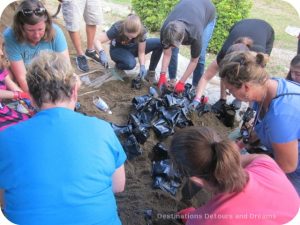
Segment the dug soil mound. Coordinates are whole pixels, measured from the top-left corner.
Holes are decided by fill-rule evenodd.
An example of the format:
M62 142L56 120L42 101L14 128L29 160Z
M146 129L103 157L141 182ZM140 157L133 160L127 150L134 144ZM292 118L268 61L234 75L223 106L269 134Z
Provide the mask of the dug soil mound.
M145 143L141 146L143 151L141 155L127 161L125 166L126 172L126 188L124 192L117 195L117 199L120 216L123 223L130 225L134 224L138 225L151 224L179 224L175 218L175 213L183 208L188 206L185 202L181 201L181 193L180 189L175 196L163 190L153 188L152 165L153 147L160 141L151 129L150 136ZM91 88L83 84L80 94L79 101L81 105L80 111L92 116L94 116L119 125L127 125L129 118L129 114L133 111L132 100L134 97L144 95L149 93L149 84L145 82L140 90L131 88L131 77L124 77L124 81L118 80L113 80L105 83L98 89ZM191 118L194 125L199 126L208 126L215 129L223 136L227 136L231 129L224 126L216 117L213 113L207 113L200 117L194 114ZM92 101L94 96L100 96L110 107L112 114L105 113L97 108ZM209 194L201 190L192 200L193 206L199 206L209 199ZM92 76L105 76L105 71L101 70ZM162 141L168 146L172 136ZM147 213L152 213L152 219L147 221Z
M134 225L157 224L161 225L168 224L179 224L175 218L175 213L191 203L195 206L199 206L205 202L211 197L201 189L198 193L189 203L181 201L182 197L179 189L175 196L165 191L153 188L152 169L152 164L151 159L153 155L152 148L160 141L151 129L150 136L145 143L141 145L142 151L141 155L127 161L125 165L126 175L126 188L124 192L117 195L118 209L123 225ZM82 76L83 84L79 94L79 101L81 105L79 111L90 116L94 116L112 123L120 125L126 125L129 119L129 115L132 110L132 98L147 94L149 90L149 84L145 83L140 90L131 89L131 77L125 77L123 72L120 77L112 76L102 80L100 79L113 71L104 69L101 65L89 62L91 71L97 71L88 75L91 82L98 78L98 87L94 86L88 85L87 76ZM192 116L192 121L195 126L208 126L215 129L223 136L227 136L230 130L223 125L212 113L207 113L200 117L196 115ZM10 25L15 7L12 5L6 9L1 18L0 28L2 33L4 28ZM93 103L93 96L99 96L111 107L112 115L99 110ZM71 53L74 53L74 48L62 24L62 21L57 20L56 23L60 24L65 33ZM172 136L162 141L168 146ZM72 63L76 69L74 58L75 55L71 54ZM75 71L79 74L81 72Z

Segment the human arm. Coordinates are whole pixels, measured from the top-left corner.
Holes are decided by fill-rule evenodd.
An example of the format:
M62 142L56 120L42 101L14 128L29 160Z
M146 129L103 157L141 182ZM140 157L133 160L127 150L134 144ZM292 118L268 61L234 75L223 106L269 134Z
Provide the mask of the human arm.
M5 78L5 84L8 90L13 91L22 91L22 89L13 81L10 72Z
M95 38L94 43L95 47L98 52L102 50L104 50L102 44L105 43L109 42L110 41L109 37L108 37L106 32L101 32L98 37L99 38Z
M59 54L63 55L70 63L70 58L68 49L66 49L66 50L59 53Z
M29 94L27 92L15 91L4 90L0 90L0 99L13 99L17 100L24 99L24 98L29 99Z
M26 69L23 60L18 60L20 61L11 61L10 63L10 67L14 77L15 77L16 80L22 91L27 92L29 91L26 79Z
M52 41L54 45L53 51L61 54L62 55L70 62L70 58L68 48L67 42L65 36L63 32L59 26L55 24L53 24L53 28L55 31L55 37L53 41Z
M170 61L172 52L172 48L171 47L167 49L164 49L163 54L162 64L161 68L160 77L157 86L159 87L157 88L162 88L167 82L167 76L166 72L168 69L168 68Z
M168 69L169 64L171 59L172 52L172 48L171 47L167 49L164 49L163 52L163 57L162 61L161 72L162 72L166 73Z
M191 58L189 63L183 75L180 79L180 82L185 83L186 81L194 71L197 66L199 58L199 57L195 58Z
M208 67L207 69L201 78L197 86L196 93L196 98L201 98L201 97L203 94L203 92L208 82L209 81L216 75L219 70L219 67L216 60L214 60Z
M108 58L106 54L102 45L102 43L104 43L110 41L110 40L106 33L104 32L102 32L99 36L99 38L94 40L94 45L96 49L97 52L99 52L100 63L106 68L108 68L109 67L108 62Z
M146 45L146 41L142 41L144 42L139 42L138 45L138 57L140 65L140 66L145 65L145 53Z
M272 143L272 146L274 158L277 163L282 170L286 173L290 173L295 171L298 165L298 140L294 140L286 143Z
M112 189L114 193L116 193L123 192L125 187L125 182L126 178L125 177L125 173L124 164L117 168L113 174L112 179Z

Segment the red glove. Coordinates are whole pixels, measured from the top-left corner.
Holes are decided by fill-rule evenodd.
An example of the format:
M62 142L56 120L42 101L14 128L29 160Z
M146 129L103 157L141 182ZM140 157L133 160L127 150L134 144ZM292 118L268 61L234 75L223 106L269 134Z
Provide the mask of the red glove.
M203 95L202 95L201 99L201 103L204 104L206 104L208 101L208 97Z
M14 91L14 98L12 98L16 100L25 99L30 99L29 94L26 92Z
M161 72L160 75L160 76L157 86L158 84L158 88L161 88L164 84L165 86L167 82L166 73L165 72Z
M203 95L202 94L201 98L197 97L194 98L194 100L202 104L206 104L208 101L208 97Z
M182 93L185 89L185 83L184 83L180 81L175 85L175 92L178 93Z

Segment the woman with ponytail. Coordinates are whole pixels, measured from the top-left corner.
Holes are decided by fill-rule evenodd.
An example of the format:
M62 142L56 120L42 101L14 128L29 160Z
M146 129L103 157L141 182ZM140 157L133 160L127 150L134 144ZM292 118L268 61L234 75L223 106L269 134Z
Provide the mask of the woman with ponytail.
M217 55L216 59L209 64L206 70L197 85L196 94L192 107L196 107L199 103L199 99L203 94L204 91L207 84L212 78L218 74L220 67L221 62L224 57L229 53L235 51L245 51L262 52L270 56L273 47L274 37L274 31L271 25L267 22L263 20L259 19L243 19L234 24L230 29L228 36L224 42L220 50ZM227 97L226 90L222 82L221 83L220 87L221 89L220 94L220 98L213 106L213 110L217 112L221 111L223 106L226 102ZM237 104L233 103L233 107L239 108L241 103Z
M300 146L299 142L300 138L300 107L299 103L300 99L300 86L294 82L291 82L283 78L269 78L268 74L265 68L267 58L264 54L258 53L254 55L248 52L233 52L225 57L222 62L220 72L220 76L226 87L238 100L249 102L254 102L254 109L256 113L255 121L251 125L254 129L250 133L250 140L259 139L260 143L266 147L269 153L271 153L281 169L285 172L300 195L300 165L299 161L300 157Z
M237 224L241 225L246 224L262 224L266 225L271 224L283 224L288 222L296 216L299 208L299 199L296 191L285 175L275 162L268 155L256 154L240 155L239 148L235 142L226 139L222 140L214 130L206 127L190 127L177 132L173 137L170 149L171 158L179 171L195 184L212 193L212 199L203 206L184 216L189 219L186 224L191 225L205 224L210 225Z

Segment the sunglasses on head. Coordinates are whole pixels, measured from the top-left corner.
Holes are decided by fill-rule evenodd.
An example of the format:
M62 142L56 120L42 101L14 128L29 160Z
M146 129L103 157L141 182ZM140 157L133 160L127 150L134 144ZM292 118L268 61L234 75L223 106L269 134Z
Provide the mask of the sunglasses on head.
M24 16L29 17L33 15L34 13L37 16L42 16L46 14L46 9L44 8L38 7L40 8L32 9L34 10L30 9L22 9L21 11Z

